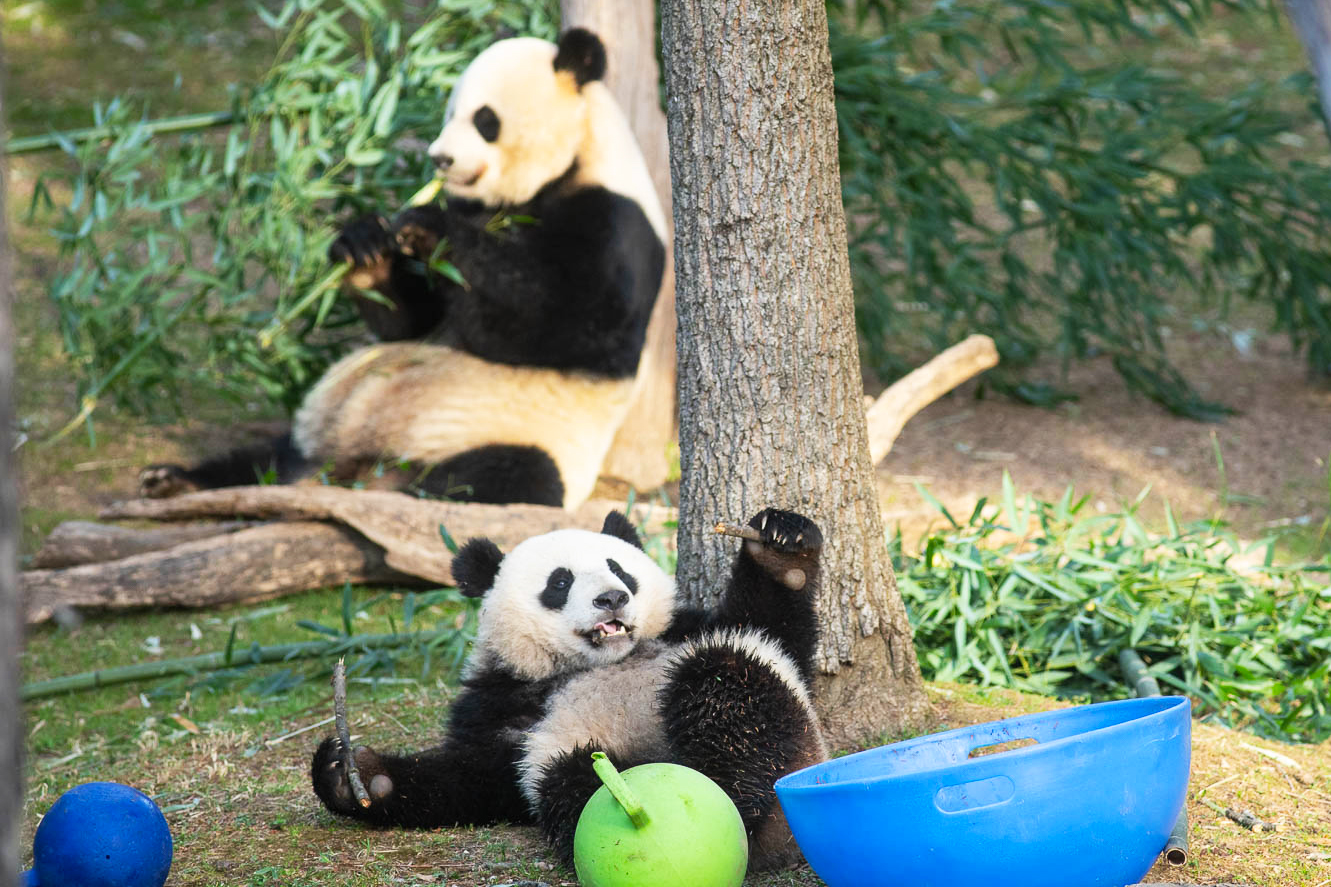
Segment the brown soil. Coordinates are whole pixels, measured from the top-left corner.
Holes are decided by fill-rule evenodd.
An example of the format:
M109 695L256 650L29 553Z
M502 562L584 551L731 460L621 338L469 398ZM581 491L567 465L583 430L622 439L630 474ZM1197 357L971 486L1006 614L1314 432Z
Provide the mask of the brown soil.
M878 469L886 523L901 526L908 544L927 526L946 522L913 488L919 481L962 522L980 497L1000 495L1003 471L1011 473L1017 491L1056 501L1070 485L1098 510L1116 510L1131 503L1148 486L1151 494L1142 509L1150 517L1160 517L1167 500L1179 521L1224 517L1247 539L1287 527L1302 534L1301 554L1325 548L1329 501L1328 460L1331 455L1331 384L1309 378L1306 365L1282 336L1256 337L1248 355L1241 355L1220 336L1195 334L1174 343L1170 353L1202 395L1237 409L1237 414L1213 425L1179 417L1128 389L1106 358L1073 366L1066 383L1081 399L1054 409L1033 408L996 395L977 400L973 381L924 410L909 422Z

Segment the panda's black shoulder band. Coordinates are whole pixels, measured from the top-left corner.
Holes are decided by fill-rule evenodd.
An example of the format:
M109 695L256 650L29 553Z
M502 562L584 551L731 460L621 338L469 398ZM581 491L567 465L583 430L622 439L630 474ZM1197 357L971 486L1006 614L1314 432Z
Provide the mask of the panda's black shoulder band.
M503 556L497 545L487 538L474 538L466 543L458 552L452 561L451 568L454 580L462 594L469 597L481 597L492 588Z
M606 53L602 41L590 31L583 28L572 28L561 35L553 67L557 71L571 71L579 87L591 81L603 79L606 67Z

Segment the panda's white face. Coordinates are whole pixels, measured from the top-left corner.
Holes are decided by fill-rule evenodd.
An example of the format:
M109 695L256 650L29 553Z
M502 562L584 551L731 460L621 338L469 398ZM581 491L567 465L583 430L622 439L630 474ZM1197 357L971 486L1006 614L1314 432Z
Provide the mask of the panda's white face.
M536 38L514 38L497 42L481 53L462 74L450 98L442 131L428 151L442 171L448 193L494 206L519 204L531 199L542 186L568 171L586 137L588 104L571 72L554 70L556 45Z
M473 665L482 668L502 662L523 678L539 679L560 673L617 662L629 655L642 641L659 636L669 624L675 603L674 581L641 550L615 536L583 530L561 530L528 539L503 558L492 588L483 596Z

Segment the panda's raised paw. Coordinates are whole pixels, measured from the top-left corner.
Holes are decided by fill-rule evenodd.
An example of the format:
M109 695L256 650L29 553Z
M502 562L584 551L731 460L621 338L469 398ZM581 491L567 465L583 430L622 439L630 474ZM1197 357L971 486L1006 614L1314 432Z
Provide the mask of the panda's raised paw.
M386 221L382 216L370 215L355 219L344 226L338 236L329 247L329 260L335 264L347 262L358 268L374 265L382 261L397 249L397 242L390 232Z
M756 515L749 521L749 526L758 531L760 541L745 541L744 546L747 553L759 567L780 584L793 591L807 591L810 578L816 574L823 538L820 530L814 522L800 514L768 508Z
M816 552L824 544L820 528L812 520L797 513L768 508L753 516L748 525L758 531L762 538L760 543L763 547L784 553L795 554Z
M197 490L199 487L188 478L184 467L173 464L153 464L141 469L139 476L139 486L138 495L142 498L162 499Z
M311 777L315 793L332 812L353 816L363 810L354 796L345 764L345 755L340 738L333 736L324 740L316 751L312 762ZM393 793L393 782L385 770L378 754L370 747L357 745L354 752L357 770L370 798L371 804L385 800Z

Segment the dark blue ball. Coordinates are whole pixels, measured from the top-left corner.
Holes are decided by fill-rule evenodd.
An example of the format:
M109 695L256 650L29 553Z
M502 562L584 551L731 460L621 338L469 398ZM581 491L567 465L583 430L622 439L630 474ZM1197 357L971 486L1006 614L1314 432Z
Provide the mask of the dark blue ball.
M148 796L129 786L107 782L91 782L70 789L57 800L39 824L34 840L34 868L28 875L28 884L43 887L163 887L170 868L173 848L169 827L159 808Z

